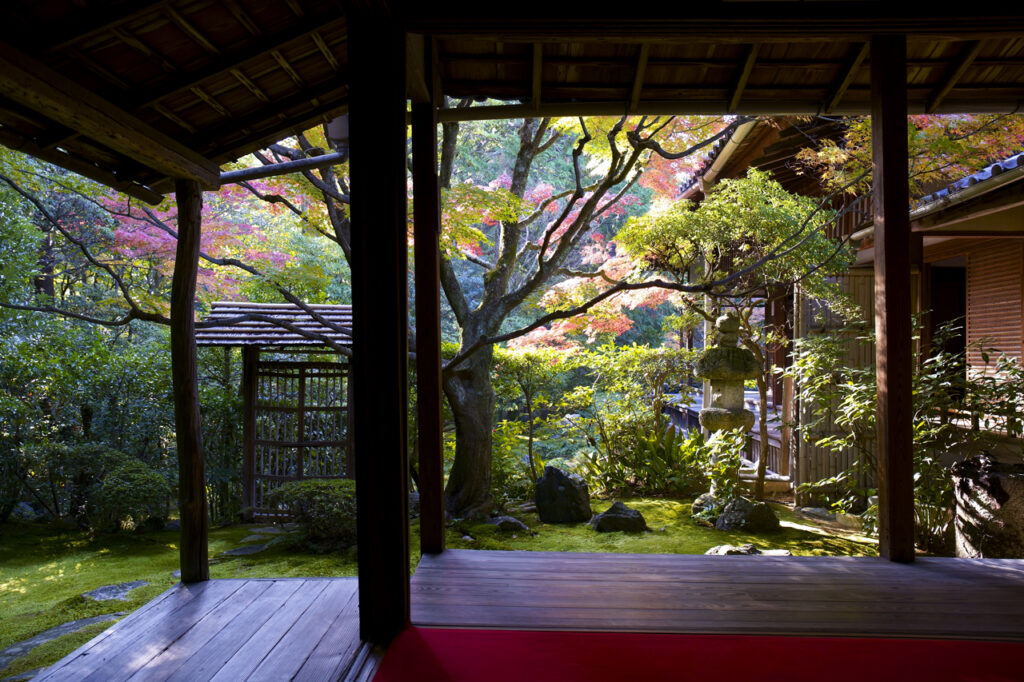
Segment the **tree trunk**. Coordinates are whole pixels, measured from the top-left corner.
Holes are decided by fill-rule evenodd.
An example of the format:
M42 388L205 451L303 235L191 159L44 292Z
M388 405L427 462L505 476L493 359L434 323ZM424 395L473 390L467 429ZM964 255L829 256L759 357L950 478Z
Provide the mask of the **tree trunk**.
M470 356L454 371L444 378L443 387L454 417L456 432L456 450L454 462L445 489L445 504L449 515L461 518L479 518L487 515L493 503L490 491L493 431L495 400L490 374L493 351L489 345Z
M760 501L764 499L764 494L767 458L769 445L768 438L768 417L767 412L768 408L767 393L768 386L763 375L757 378L759 396L759 413L760 454L757 467L757 477L755 487L755 498Z

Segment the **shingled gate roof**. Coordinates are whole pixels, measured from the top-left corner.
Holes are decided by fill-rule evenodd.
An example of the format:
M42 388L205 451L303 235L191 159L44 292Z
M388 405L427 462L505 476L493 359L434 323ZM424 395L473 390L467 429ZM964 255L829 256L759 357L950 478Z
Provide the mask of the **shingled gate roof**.
M290 303L256 303L223 301L213 303L209 314L196 331L196 341L198 346L251 346L268 347L277 350L311 350L329 347L323 341L303 334L302 332L318 335L340 346L352 347L352 310L350 305L319 304L307 306L320 320L298 306Z

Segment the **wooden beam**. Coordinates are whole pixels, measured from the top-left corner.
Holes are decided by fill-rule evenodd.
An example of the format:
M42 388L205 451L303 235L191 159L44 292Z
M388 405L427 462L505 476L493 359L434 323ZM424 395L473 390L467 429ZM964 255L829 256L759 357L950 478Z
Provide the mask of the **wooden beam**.
M409 623L408 475L407 440L407 264L405 35L396 21L375 4L348 4L349 37L351 178L353 342L353 431L356 460L357 524L361 550L358 554L360 634L364 640L385 645Z
M539 109L542 101L542 85L543 63L543 45L540 43L534 43L532 47L532 68L531 91L531 104L535 109Z
M430 103L430 87L427 79L429 56L424 54L424 36L417 34L406 34L406 81L408 98L414 103Z
M443 451L442 436L442 401L440 327L440 189L437 171L437 128L436 111L431 104L413 103L412 109L413 174L414 186L414 230L417 397L417 424L418 428L421 552L436 553L444 550L445 528Z
M648 61L650 47L648 43L643 43L640 47L639 54L638 54L629 104L629 113L635 113L639 105L641 95Z
M0 127L0 143L71 171L152 205L157 205L163 201L163 195L145 186L121 180L118 176L93 164L56 149L41 147L34 142Z
M244 522L250 522L255 504L255 444L257 385L257 372L260 350L258 346L247 346L242 349L243 361L242 386L243 412L243 484L242 517Z
M871 43L873 196L875 251L875 298L879 507L879 554L893 561L909 562L914 560L913 442L912 435L913 400L911 378L912 361L911 330L911 269L908 170L906 57L906 37L897 35L873 36Z
M983 41L977 40L972 42L959 58L956 64L933 95L929 99L926 105L926 113L934 113L942 101L959 81L978 55L982 49Z
M754 67L759 49L759 45L756 43L748 46L743 65L732 91L728 104L727 111L731 113L735 112L739 105L744 90Z
M206 187L215 187L220 178L217 165L74 82L5 44L0 44L0 88L5 96L108 147L169 176L196 180Z
M177 453L179 468L179 510L181 521L180 563L182 583L209 580L208 553L208 512L205 491L204 458L199 404L194 311L201 232L202 190L194 180L178 180L175 186L178 209L178 236L172 283L170 336Z
M123 0L106 6L96 6L80 13L64 17L58 26L46 25L47 35L36 35L19 39L19 43L44 53L53 52L96 35L110 30L147 14L154 13L161 7L168 4L168 0Z
M843 76L838 82L829 94L825 108L825 114L831 114L838 105L844 95L851 84L857 72L861 67L870 50L870 42L865 42L851 56L843 71Z
M148 106L186 90L207 80L241 67L247 62L272 50L278 50L290 43L314 32L325 28L344 19L329 21L317 18L308 20L277 34L265 36L258 40L251 41L244 47L225 55L221 60L213 62L209 66L177 75L165 84L143 92L132 100L119 103L126 109L136 110Z
M221 173L220 179L221 185L239 183L262 178L284 175L305 170L313 170L340 164L348 160L348 153L336 152L297 160Z

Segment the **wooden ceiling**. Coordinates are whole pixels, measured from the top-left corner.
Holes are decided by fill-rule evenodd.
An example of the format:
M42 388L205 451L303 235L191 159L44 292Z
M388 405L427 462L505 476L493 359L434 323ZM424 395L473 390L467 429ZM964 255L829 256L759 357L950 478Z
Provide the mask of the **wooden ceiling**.
M399 2L389 3L411 33L436 37L425 56L410 39L409 93L415 99L428 90L421 75L432 71L435 93L478 99L477 106L441 111L441 120L544 115L648 113L865 114L870 106L868 41L873 33L907 33L910 113L1016 111L1024 104L1024 15L938 16L934 4L862 2L704 2L645 7L577 17L573 6L524 0L509 7L505 18L484 15L495 8L476 2ZM0 6L6 42L0 44L0 141L150 201L171 188L167 177L188 177L215 188L220 164L345 111L348 104L345 4L326 0L5 0Z

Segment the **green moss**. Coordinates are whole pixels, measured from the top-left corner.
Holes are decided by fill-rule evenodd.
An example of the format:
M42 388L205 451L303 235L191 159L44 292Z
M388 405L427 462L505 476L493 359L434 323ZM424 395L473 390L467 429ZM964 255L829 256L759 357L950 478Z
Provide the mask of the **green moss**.
M488 527L455 525L449 532L447 545L451 548L544 551L702 554L715 545L752 543L762 549L788 549L795 555L835 555L872 556L877 554L877 548L871 539L848 535L841 535L796 516L785 506L773 505L782 522L782 530L772 533L722 532L703 525L690 518L690 500L624 498L622 502L641 512L652 532L635 534L623 533L597 533L583 523L570 526L542 524L536 514L517 515L534 534L495 533ZM594 512L604 511L611 502L594 500ZM466 534L473 537L472 541L461 539Z
M0 671L0 679L19 674L24 672L51 665L90 640L112 625L113 620L101 623L94 623L76 632L65 635L40 645L34 648L24 656L16 660Z

